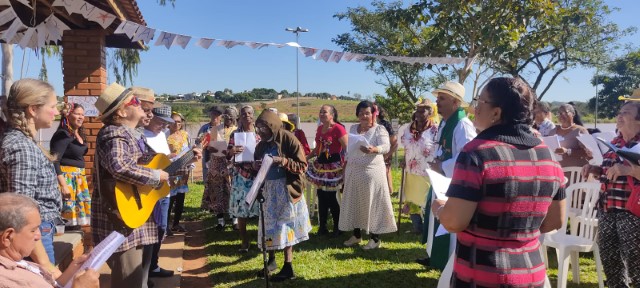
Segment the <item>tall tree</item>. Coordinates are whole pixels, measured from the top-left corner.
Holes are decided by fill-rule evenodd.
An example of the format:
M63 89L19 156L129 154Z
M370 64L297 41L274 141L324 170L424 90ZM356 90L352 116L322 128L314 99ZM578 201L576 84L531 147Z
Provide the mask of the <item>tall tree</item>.
M529 79L531 86L538 94L539 100L545 95L558 77L567 70L580 66L585 67L593 67L601 63L608 62L610 56L615 54L619 39L635 32L635 28L620 29L617 25L608 19L613 10L606 5L600 0L564 0L558 1L554 13L542 21L544 32L543 37L549 41L543 46L537 46L533 52L531 49L518 46L509 57L496 58L492 61L493 67L500 72ZM528 41L537 41L539 35L533 35Z
M592 78L592 85L602 85L602 89L599 90L598 97L598 117L606 117L611 118L616 116L622 102L618 100L618 97L624 95L630 95L634 89L640 87L640 49L629 53L617 59L606 65L604 73L596 76ZM592 111L595 110L595 97L589 100L589 107Z
M372 2L372 11L364 7L349 8L344 12L334 15L337 19L350 21L352 25L352 33L342 33L332 40L346 51L357 53L368 54L404 56L412 56L416 57L430 55L430 46L421 41L417 41L416 37L427 37L431 30L414 23L398 21L399 15L407 12L403 10L401 2L385 3L380 1ZM372 70L383 78L378 83L386 87L386 98L378 94L378 101L383 102L392 117L399 117L398 112L411 113L404 110L397 110L390 107L407 107L416 102L421 94L429 88L431 83L427 81L433 71L447 73L446 71L434 66L421 64L409 64L367 58L367 69Z

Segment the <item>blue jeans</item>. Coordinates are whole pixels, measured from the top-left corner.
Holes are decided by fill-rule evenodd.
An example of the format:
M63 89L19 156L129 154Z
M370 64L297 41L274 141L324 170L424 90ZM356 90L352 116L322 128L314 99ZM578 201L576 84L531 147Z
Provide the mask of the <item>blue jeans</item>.
M158 242L150 245L152 246L151 263L149 269L152 270L158 268L158 263L160 246L167 228L170 197L164 197L159 200L154 208L153 216L155 222L158 226Z
M159 200L154 208L153 214L154 220L158 227L159 228L166 231L167 227L169 206L170 202L170 197L163 197L163 198Z
M53 222L49 221L42 221L40 226L41 238L42 243L45 249L49 259L51 263L55 265L55 257L53 243L53 237L55 233L55 226Z

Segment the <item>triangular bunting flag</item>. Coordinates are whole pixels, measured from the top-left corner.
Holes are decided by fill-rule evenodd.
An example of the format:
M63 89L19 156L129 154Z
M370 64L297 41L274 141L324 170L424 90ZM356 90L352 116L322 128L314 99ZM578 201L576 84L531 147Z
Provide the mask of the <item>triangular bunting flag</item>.
M44 22L42 22L36 27L37 33L37 42L36 46L38 47L42 47L46 45L47 41L48 34L48 30L45 25Z
M85 18L90 20L89 17L93 12L94 14L94 10L97 9L99 9L94 6L84 1L79 1L75 3L79 3L81 4L77 5L76 12L83 15Z
M208 50L211 45L215 40L216 39L204 38L200 38L196 43L195 45L201 47Z
M170 48L173 43L175 38L178 35L171 33L162 31L154 45L157 46L163 45L168 49Z
M360 62L364 60L368 55L360 54L355 54L352 58L353 61Z
M150 42L154 37L155 33L155 29L144 26L140 26L136 32L135 36L132 40L132 42L142 41L146 44Z
M27 29L24 33L23 37L22 38L19 42L18 45L23 49L27 47L28 47L29 44L34 36L34 34L36 31L36 29L34 28L27 28Z
M326 49L322 51L321 52L318 57L320 59L326 62L328 61L330 57L333 52L334 51Z
M14 11L13 9L9 8L10 9L6 9L1 12L0 13L0 26L1 26L9 22L10 21L14 20L17 16Z
M137 29L141 26L140 25L136 23L130 21L124 20L116 29L113 34L125 34L130 38L134 37L136 34Z
M314 48L304 47L300 47L299 50L302 54L306 57L314 56L318 49ZM315 59L315 58L316 57L312 58Z
M331 62L339 63L343 56L344 52L341 52L335 51L332 55L330 59L330 63Z
M11 41L15 36L18 30L24 27L24 26L20 20L21 19L16 18L9 27L2 34L1 38L5 40L8 43L12 43Z
M92 14L91 14L86 18L89 20L98 23L103 29L107 29L113 22L116 18L115 15L109 13L102 10L98 8L95 8Z
M265 47L269 45L267 43L255 42L245 42L244 45L253 49L260 49Z
M191 36L179 35L179 34L175 37L174 42L174 44L177 45L181 46L184 50L190 41L192 37Z

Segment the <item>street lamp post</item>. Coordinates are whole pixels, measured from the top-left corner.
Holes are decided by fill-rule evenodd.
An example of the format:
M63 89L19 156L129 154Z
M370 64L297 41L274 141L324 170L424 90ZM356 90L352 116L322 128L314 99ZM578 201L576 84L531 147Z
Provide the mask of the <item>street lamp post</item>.
M296 54L296 98L297 115L299 120L301 116L300 114L299 91L299 70L298 57L299 59L297 48L295 52ZM309 30L305 28L299 26L294 29L292 28L285 28L285 31L291 32L295 34L296 36L296 42L298 45L299 33L304 32L309 32Z

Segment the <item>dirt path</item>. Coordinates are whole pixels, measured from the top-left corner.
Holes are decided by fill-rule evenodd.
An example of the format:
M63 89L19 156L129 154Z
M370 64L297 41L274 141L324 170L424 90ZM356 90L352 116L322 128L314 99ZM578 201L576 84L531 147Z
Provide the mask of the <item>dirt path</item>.
M206 258L207 254L205 249L206 241L206 237L203 222L201 221L194 222L188 222L184 224L189 232L185 235L185 242L183 254L183 267L181 283L180 287L212 287L213 284L208 274L211 269L207 267Z

